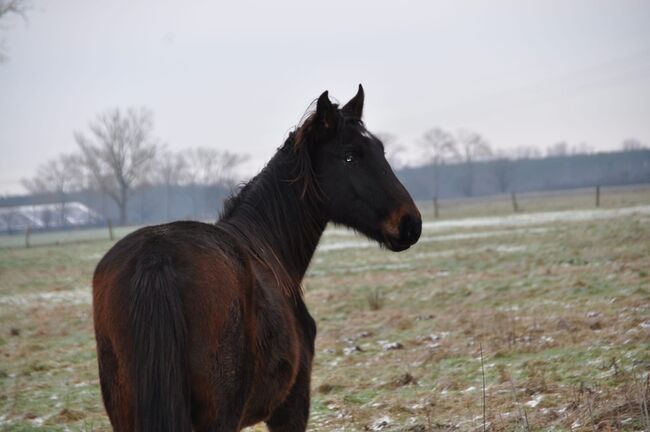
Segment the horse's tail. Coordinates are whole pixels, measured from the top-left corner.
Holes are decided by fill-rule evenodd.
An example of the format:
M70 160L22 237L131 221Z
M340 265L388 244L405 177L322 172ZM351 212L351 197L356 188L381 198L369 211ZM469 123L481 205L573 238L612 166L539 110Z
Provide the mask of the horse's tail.
M170 259L160 255L159 250L157 254L142 253L132 275L130 290L129 318L133 332L134 351L133 362L131 366L134 388L135 410L135 430L140 432L151 431L161 432L168 431L191 431L190 396L186 344L186 325L179 290L179 281Z

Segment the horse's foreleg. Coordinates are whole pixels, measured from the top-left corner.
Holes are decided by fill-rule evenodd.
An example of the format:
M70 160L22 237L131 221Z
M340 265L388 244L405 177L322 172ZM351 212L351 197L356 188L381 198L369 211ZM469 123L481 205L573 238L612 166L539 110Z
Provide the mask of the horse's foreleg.
M273 413L266 423L271 432L302 432L306 430L309 415L310 399L310 389L311 361L304 362L299 371L294 385L287 398Z

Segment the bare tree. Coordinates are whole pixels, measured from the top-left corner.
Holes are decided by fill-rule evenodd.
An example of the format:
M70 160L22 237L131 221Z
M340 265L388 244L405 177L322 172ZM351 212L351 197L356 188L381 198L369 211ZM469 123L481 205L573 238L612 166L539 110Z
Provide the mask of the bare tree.
M217 163L219 156L219 151L213 148L200 147L190 149L186 153L186 158L188 165L188 177L189 183L197 185L202 184L207 185L215 183L218 178L218 172Z
M520 146L515 149L515 159L534 159L541 158L542 154L540 150L536 147L532 146Z
M569 155L569 148L568 144L564 141L560 141L546 148L546 157L561 157Z
M214 186L218 185L228 188L232 187L235 182L235 172L238 166L239 166L248 160L248 156L206 147L199 147L188 150L186 160L188 165L187 172L187 177L191 190L191 196L193 204L193 213L194 217L198 217L198 207L197 186L201 185L206 186Z
M573 155L584 155L591 154L595 151L594 150L593 146L592 146L586 142L580 142L580 143L573 145L570 149L570 153Z
M420 143L425 152L425 158L431 161L433 170L433 179L434 197L438 197L439 193L440 177L440 170L442 165L457 158L458 154L457 143L453 135L440 128L433 128L425 133Z
M218 171L216 165L220 153L215 148L199 147L191 149L187 152L187 157L188 169L187 173L192 203L193 217L199 218L197 190L199 185L211 185L217 182L218 176Z
M233 179L233 175L237 167L248 160L248 156L227 151L220 151L213 148L201 147L190 149L187 153L187 161L189 165L189 171L190 181L199 184L210 185L225 184Z
M85 165L93 174L98 185L119 207L121 225L127 223L127 204L135 186L147 175L157 150L157 142L153 135L153 114L149 109L143 108L138 109L130 108L124 114L118 109L110 110L98 116L96 120L90 123L91 139L79 132L75 132L75 139L82 151Z
M622 142L621 147L623 151L630 151L641 150L647 148L641 141L635 138L627 138Z
M155 166L155 180L161 183L165 188L165 203L166 219L170 220L171 215L172 195L172 187L180 184L187 176L187 162L182 154L175 153L168 151L164 151L157 159Z
M0 20L10 15L18 15L26 19L26 13L29 8L29 2L25 0L0 0Z
M393 169L399 169L406 165L404 158L404 154L406 151L406 147L398 142L397 137L393 134L384 132L375 134L377 138L381 140L384 145L385 154L387 160Z
M514 166L513 162L505 152L496 152L495 158L492 163L492 168L497 188L500 193L504 193L507 192L511 185L512 181Z
M489 144L480 134L466 130L461 130L458 134L459 151L462 162L464 166L462 182L461 183L461 189L465 196L472 196L474 192L474 174L475 162L489 158L493 154Z
M218 182L225 187L231 188L235 185L237 168L249 160L249 155L235 153L227 151L223 151L221 155L219 166L219 173Z
M15 230L20 223L21 219L21 216L19 212L16 208L8 207L10 208L6 208L0 209L0 226L5 232L9 234L13 234Z
M4 21L13 15L21 16L26 21L26 13L30 6L28 0L0 0L0 21ZM0 40L0 63L6 61L5 46L4 40Z
M47 194L53 195L57 201L58 225L65 226L67 222L65 213L68 200L68 194L80 189L82 185L83 174L81 168L82 157L77 154L63 154L58 157L47 162L39 167L35 178L22 180L22 184L29 192Z
M54 217L53 213L50 208L46 207L41 210L40 214L40 218L45 228L49 228L52 224Z

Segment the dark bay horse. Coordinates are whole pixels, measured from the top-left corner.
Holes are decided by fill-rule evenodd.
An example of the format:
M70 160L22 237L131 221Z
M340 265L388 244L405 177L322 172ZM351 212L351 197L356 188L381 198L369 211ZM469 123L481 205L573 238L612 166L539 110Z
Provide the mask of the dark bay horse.
M364 98L362 86L355 97L341 108L331 102L326 91L318 98L316 110L294 130L264 169L227 202L218 223L179 222L143 228L118 241L97 265L93 281L93 306L100 380L104 404L115 431L235 431L264 420L271 431L305 431L308 419L310 400L310 378L316 328L302 298L301 282L328 221L350 227L396 252L415 244L421 234L421 218L416 206L387 163L381 141L367 131L361 120Z

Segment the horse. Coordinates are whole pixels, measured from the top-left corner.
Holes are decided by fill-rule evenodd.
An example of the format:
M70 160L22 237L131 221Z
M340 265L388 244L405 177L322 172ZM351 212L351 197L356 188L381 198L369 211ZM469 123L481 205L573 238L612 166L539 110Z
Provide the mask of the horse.
M403 251L417 242L421 232L421 216L413 200L387 163L382 142L367 130L362 120L364 92L360 84L356 95L342 107L331 101L326 90L260 173L227 200L216 224L182 221L142 228L119 240L98 263L93 278L93 314L101 392L112 427L117 431L234 431L264 421L270 431L304 431L307 427L310 403L310 380L317 324L309 314L302 295L301 282L328 222L352 228L392 251Z

